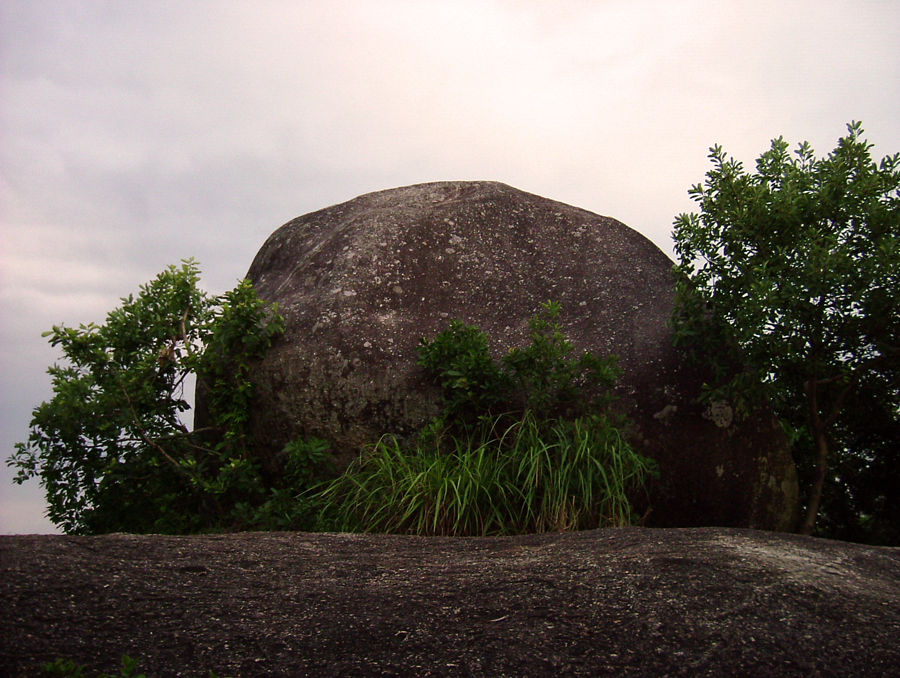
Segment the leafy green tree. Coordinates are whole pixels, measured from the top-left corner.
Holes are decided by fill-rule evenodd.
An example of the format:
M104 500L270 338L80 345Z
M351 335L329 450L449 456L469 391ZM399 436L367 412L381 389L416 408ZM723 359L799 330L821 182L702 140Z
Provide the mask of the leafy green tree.
M261 504L267 495L254 460L245 447L246 423L253 389L248 377L250 366L283 330L283 318L258 298L248 280L220 297L211 297L198 289L199 268L191 259L170 267L107 315L105 325L56 326L44 335L63 352L65 363L50 367L54 397L34 409L27 442L19 443L7 463L18 468L17 483L38 475L47 494L49 519L69 533L192 531L226 525L232 508L241 503ZM190 408L184 397L185 381L192 373L209 385L213 430L189 432L180 416Z
M792 441L796 461L807 488L806 514L800 532L812 534L826 496L825 523L847 522L837 514L848 511L855 523L892 520L886 509L897 504L898 428L900 408L900 153L874 163L860 123L853 122L828 157L816 158L808 143L801 143L792 155L781 137L757 160L755 173L749 173L717 144L709 152L713 167L688 193L700 206L700 213L680 214L675 221L677 301L673 322L677 340L712 367L711 397L730 396L745 414L762 395L771 401ZM892 469L876 483L870 470Z

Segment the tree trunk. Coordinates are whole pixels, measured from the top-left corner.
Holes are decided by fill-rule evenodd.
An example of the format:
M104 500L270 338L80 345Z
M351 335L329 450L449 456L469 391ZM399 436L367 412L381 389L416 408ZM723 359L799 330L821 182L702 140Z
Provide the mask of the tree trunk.
M799 531L802 535L811 535L814 528L821 501L827 469L828 445L825 433L825 427L822 421L818 410L817 395L816 390L817 384L814 376L806 384L807 398L809 409L810 426L817 452L816 459L816 469L813 484L810 491L807 511L805 519Z

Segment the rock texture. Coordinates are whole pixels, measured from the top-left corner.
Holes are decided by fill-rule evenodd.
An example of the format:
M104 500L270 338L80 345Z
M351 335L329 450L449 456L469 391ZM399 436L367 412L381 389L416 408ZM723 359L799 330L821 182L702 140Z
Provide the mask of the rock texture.
M35 676L39 665L62 657L117 676L121 654L128 653L148 676L237 676L781 676L896 676L900 660L900 549L871 547L796 536L731 529L620 529L509 538L462 539L320 534L242 534L177 537L113 535L100 537L0 536L0 676Z
M650 524L665 526L715 525L791 529L797 512L797 482L785 439L771 416L736 423L726 402L707 408L696 403L704 374L686 367L683 358L672 346L667 325L673 306L672 262L647 239L616 220L491 182L442 182L381 191L295 219L274 232L257 255L248 273L262 298L277 302L287 321L287 333L260 364L254 378L259 390L252 426L264 459L275 459L287 441L299 435L316 435L332 441L338 461L343 464L386 431L407 435L438 411L438 395L416 364L418 339L435 337L455 317L486 330L498 356L512 346L527 343L527 322L547 299L562 303L563 325L578 349L618 355L623 369L619 406L634 420L633 443L661 464L661 480L652 487Z

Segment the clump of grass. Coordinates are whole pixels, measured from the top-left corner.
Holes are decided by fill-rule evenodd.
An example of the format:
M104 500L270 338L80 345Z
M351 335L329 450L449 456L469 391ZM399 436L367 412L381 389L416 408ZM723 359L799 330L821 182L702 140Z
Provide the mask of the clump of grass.
M619 373L615 357L597 357L586 351L577 357L558 320L560 305L548 301L530 323L531 344L511 350L498 362L490 355L488 337L479 329L456 320L433 340L420 342L420 364L442 391L443 411L409 443L402 444L395 436L385 435L334 481L309 490L307 502L321 508L319 523L336 530L437 535L502 535L628 525L634 521L629 496L656 472L655 463L636 452L620 433L628 421L612 412L613 387Z
M340 530L431 535L477 536L515 534L629 525L634 520L628 493L641 485L654 470L653 462L636 453L607 418L597 415L580 417L574 420L542 421L529 409L511 424L508 414L482 421L478 430L462 436L442 431L439 423L412 448L404 448L394 436L385 436L320 494Z

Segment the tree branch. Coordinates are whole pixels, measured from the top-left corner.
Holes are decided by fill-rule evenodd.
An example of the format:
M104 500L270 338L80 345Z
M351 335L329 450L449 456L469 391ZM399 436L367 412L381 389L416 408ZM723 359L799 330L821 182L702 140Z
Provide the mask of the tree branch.
M154 448L180 472L192 481L196 481L196 478L172 457L166 451L162 446L148 436L141 424L130 397L124 385L120 383L120 387L125 398L136 428L142 440L148 445Z

